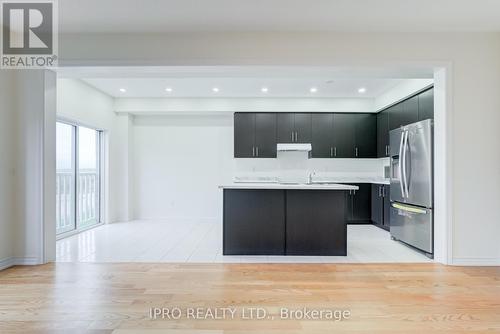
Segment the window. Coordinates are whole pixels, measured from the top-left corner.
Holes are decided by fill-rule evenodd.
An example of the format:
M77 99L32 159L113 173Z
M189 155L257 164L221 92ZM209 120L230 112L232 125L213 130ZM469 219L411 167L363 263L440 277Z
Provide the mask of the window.
M100 223L101 212L100 208L101 198L101 165L100 161L101 143L101 131L80 126L57 122L56 133L56 233L59 234L87 228Z

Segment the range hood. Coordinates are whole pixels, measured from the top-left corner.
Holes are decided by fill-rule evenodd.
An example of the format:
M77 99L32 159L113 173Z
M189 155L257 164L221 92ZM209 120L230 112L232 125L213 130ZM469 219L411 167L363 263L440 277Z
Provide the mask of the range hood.
M312 149L312 145L309 143L278 143L277 146L277 150L278 152L291 151L295 151L310 152Z

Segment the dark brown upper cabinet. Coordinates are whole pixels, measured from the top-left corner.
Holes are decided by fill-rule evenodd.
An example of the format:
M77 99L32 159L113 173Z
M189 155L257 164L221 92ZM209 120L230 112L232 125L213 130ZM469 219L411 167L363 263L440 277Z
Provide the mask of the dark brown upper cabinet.
M334 158L334 129L333 125L334 119L334 113L317 113L312 115L312 138L311 142L312 146L311 158Z
M377 114L377 157L379 158L388 157L389 155L389 111L385 110Z
M276 113L235 113L234 118L234 158L276 158Z
M312 113L277 113L277 135L278 143L310 143L312 139Z
M418 119L420 120L433 119L434 117L434 89L432 88L428 90L423 92L418 96L419 100Z

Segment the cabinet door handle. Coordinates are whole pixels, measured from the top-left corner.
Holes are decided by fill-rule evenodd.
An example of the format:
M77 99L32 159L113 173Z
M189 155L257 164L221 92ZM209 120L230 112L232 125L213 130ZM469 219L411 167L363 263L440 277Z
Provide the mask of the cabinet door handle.
M291 142L294 142L294 134L292 130L291 135Z
M259 154L259 147L256 147L256 155L258 158Z
M330 150L330 157L333 157L333 147L331 147Z
M255 157L255 147L252 147L252 156Z
M356 146L355 151L355 156L358 157L358 149Z
M298 133L296 130L295 135L295 142L298 142Z
M338 156L337 155L337 149L338 148L334 147L334 157Z
M386 156L389 156L389 145L386 145Z

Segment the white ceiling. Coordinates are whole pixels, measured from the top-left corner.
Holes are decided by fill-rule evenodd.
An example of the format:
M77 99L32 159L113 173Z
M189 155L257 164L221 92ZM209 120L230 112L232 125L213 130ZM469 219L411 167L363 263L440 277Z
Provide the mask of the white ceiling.
M426 79L433 78L434 72L433 68L428 66L386 64L385 66L302 66L181 66L78 66L74 67L66 66L57 68L58 77L63 78L212 78L216 77L227 78L302 78L345 79L363 79L367 78L376 79L384 79L388 78L403 79L421 78Z
M59 2L60 31L64 33L69 32L156 32L183 31L305 31L399 31L404 32L419 31L500 31L500 1L496 0L351 0L178 0L65 0Z
M359 78L351 79L340 79L301 77L276 78L262 77L190 77L186 78L171 77L167 78L88 78L82 79L90 85L109 95L117 98L122 97L163 97L181 98L188 97L305 97L332 98L374 98L400 83L403 79L363 79ZM366 93L358 93L359 88L366 88ZM313 87L318 90L314 94L309 90ZM267 93L261 92L264 86L268 89ZM218 92L212 92L214 87L219 88ZM171 88L172 92L167 92L165 88ZM125 89L126 93L119 90Z

